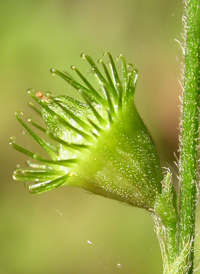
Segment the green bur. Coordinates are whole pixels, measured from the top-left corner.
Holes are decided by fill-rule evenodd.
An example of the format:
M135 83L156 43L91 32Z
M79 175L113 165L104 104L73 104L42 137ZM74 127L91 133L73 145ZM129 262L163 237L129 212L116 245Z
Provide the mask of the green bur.
M41 111L31 105L42 117L46 123L47 129L43 128L30 119L28 120L32 125L46 134L50 142L42 139L28 126L23 122L17 112L17 118L27 131L46 151L50 157L46 159L16 144L13 138L10 143L13 148L33 158L36 162L28 162L29 169L18 168L14 173L14 180L34 182L28 186L31 193L40 193L64 185L80 187L94 193L138 207L144 208L153 212L157 198L162 192L162 184L163 176L157 151L150 134L139 115L134 104L134 94L138 74L131 64L127 65L124 57L120 54L119 58L122 64L122 76L120 80L111 53L105 52L109 59L109 68L102 60L98 61L102 66L105 74L105 78L89 55L82 54L82 58L88 61L98 81L99 87L98 91L92 86L76 67L72 66L72 68L84 82L84 86L75 81L68 73L63 73L55 69L51 69L51 74L60 76L81 93L85 103L80 102L68 96L54 96L49 93L46 97L40 94L40 96L29 91L30 95L41 107Z

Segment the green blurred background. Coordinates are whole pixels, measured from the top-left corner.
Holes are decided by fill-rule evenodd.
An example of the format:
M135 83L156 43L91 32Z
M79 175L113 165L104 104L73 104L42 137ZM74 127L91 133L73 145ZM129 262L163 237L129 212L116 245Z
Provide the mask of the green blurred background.
M54 80L48 70L52 67L70 71L70 65L77 65L85 75L90 67L79 58L81 52L89 54L96 60L102 57L103 50L109 50L116 58L120 52L125 55L128 62L132 62L139 71L139 79L136 91L136 104L145 122L149 128L157 144L162 160L163 166L170 167L176 173L174 152L178 150L179 97L181 90L179 82L180 76L181 50L175 39L181 40L182 1L168 0L138 0L66 1L62 0L50 1L8 1L0 1L0 33L1 125L0 174L1 178L0 203L0 273L5 274L41 273L96 274L144 274L149 273L158 274L162 273L162 262L158 243L150 215L143 210L132 208L114 201L88 194L83 190L65 187L40 195L30 195L23 184L12 181L12 173L16 165L25 162L26 157L11 149L8 144L10 136L16 135L18 143L24 144L28 149L34 150L34 142L21 136L22 128L15 118L15 110L23 110L25 118L33 115L27 104L30 99L26 91L29 87L38 91L50 91L56 94L78 94L57 76Z

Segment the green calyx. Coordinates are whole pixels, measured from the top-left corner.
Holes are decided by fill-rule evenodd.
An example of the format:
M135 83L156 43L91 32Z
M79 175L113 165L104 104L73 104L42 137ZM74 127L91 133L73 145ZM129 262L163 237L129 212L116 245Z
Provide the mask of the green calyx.
M34 94L31 90L28 94L40 105L41 110L30 104L33 109L41 115L46 124L47 128L43 128L31 119L28 120L31 125L45 133L47 141L41 138L26 124L21 120L19 111L16 115L18 120L26 130L44 150L48 153L49 157L45 158L16 144L13 137L10 143L12 147L34 159L33 163L28 161L28 168L18 168L14 173L14 179L18 181L25 181L32 182L28 186L31 193L40 193L64 185L80 187L97 194L152 211L153 211L157 198L162 191L162 184L163 176L156 148L149 132L137 112L134 102L134 94L138 74L131 64L127 66L124 56L118 55L122 65L122 77L119 77L114 61L110 53L105 52L109 59L109 69L102 59L99 62L103 69L105 76L101 72L89 55L82 54L82 58L88 61L98 81L99 87L98 91L92 86L76 67L71 67L83 81L83 86L66 73L61 72L55 69L51 69L51 74L60 76L81 93L85 103L76 100L67 96L54 96L49 93L45 96L40 92Z

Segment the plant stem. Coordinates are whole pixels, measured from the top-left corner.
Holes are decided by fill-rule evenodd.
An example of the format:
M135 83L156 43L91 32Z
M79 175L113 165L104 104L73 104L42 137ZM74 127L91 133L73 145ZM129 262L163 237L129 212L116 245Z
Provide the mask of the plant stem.
M184 68L183 99L181 132L180 155L180 205L179 228L179 254L184 250L188 250L185 258L185 267L187 268L187 272L183 272L190 274L194 272L194 248L196 212L198 179L198 142L199 120L200 78L200 0L186 0L184 3L184 15L183 19L184 23L184 61L185 65Z

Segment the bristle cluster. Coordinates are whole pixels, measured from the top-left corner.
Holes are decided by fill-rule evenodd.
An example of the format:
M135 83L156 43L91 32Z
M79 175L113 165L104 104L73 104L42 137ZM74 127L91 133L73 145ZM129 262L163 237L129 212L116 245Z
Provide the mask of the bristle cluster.
M68 74L55 69L51 69L52 75L58 75L79 91L85 102L85 104L67 96L52 96L49 92L46 96L41 92L37 92L36 95L29 89L30 96L40 105L41 110L37 109L31 102L30 106L46 121L47 129L35 123L31 118L27 120L32 126L47 136L48 141L42 139L20 118L21 112L16 112L16 118L25 129L28 134L46 151L50 158L45 158L26 149L15 143L15 139L11 138L10 144L15 149L37 161L43 164L28 163L29 169L18 168L14 173L14 180L23 181L35 182L29 186L30 192L35 193L40 193L65 184L70 176L75 175L74 169L79 162L80 154L83 153L96 143L104 130L110 126L115 120L119 112L123 111L123 102L133 98L137 79L137 72L132 65L127 66L125 59L123 55L119 55L122 65L122 77L120 78L110 52L105 52L109 59L109 69L101 58L98 63L102 66L105 78L90 56L83 54L81 56L83 60L87 60L97 78L99 86L99 92L95 89L75 66L71 67L81 79L85 85L81 84L75 80Z

